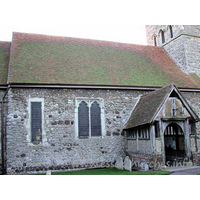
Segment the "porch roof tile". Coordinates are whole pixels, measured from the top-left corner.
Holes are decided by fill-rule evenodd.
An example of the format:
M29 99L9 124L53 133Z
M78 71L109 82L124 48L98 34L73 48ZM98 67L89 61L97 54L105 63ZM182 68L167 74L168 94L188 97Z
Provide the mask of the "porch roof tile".
M135 127L151 123L155 115L162 104L166 98L170 91L173 85L174 84L172 84L159 89L142 96L139 101L138 103L132 112L130 117L125 127L125 129L129 129Z

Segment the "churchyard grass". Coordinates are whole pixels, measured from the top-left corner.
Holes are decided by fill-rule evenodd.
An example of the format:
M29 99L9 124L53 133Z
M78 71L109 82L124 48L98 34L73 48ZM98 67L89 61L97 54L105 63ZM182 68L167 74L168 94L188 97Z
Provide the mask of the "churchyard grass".
M81 170L76 171L58 172L53 172L50 174L55 175L167 175L171 173L168 171L135 171L131 172L126 170L121 170L114 168L105 168L103 169L99 169Z

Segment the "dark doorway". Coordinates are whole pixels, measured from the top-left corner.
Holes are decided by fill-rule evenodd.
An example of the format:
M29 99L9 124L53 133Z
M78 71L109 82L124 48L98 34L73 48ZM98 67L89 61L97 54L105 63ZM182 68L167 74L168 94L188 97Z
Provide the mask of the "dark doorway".
M182 130L180 126L174 123L170 123L166 128L164 134L165 147L166 163L169 165L173 165L179 163L183 163L183 161L185 157L185 148L184 135Z

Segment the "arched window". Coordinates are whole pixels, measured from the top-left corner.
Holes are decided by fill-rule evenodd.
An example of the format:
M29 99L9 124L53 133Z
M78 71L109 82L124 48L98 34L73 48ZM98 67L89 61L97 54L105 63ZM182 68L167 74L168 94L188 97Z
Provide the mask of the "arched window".
M164 31L162 29L161 32L162 43L165 43L165 38Z
M81 98L77 98L76 100L75 119L76 136L80 138L87 138L96 137L100 137L105 135L105 131L104 126L105 126L104 119L104 106L103 99L91 99Z
M154 41L154 46L157 46L157 42L155 34L153 37Z
M173 38L173 30L171 24L169 27L170 33L170 37Z
M82 101L79 105L78 110L78 123L79 133L79 137L88 137L89 135L89 109L86 103L84 102L86 101Z
M94 102L91 107L91 136L101 136L101 108L100 110L99 104L96 103L98 102Z

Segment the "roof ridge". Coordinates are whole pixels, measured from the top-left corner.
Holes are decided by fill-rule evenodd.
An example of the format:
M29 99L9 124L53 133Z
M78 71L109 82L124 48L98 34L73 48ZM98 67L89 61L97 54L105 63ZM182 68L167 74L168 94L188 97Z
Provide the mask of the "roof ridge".
M163 47L147 45L143 45L130 43L120 42L105 40L97 39L93 39L77 37L63 36L53 35L47 34L33 33L17 32L13 32L13 36L22 35L31 36L35 36L47 38L52 39L50 38L55 39L70 39L80 41L91 42L104 43L116 45L122 45L131 46L135 46L147 48L154 48L158 49L162 48L164 49Z
M154 93L164 89L167 87L171 86L171 87L175 85L176 84L172 83L166 86L162 87L161 87L157 89L142 96L142 97L146 97L152 95Z

